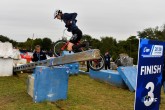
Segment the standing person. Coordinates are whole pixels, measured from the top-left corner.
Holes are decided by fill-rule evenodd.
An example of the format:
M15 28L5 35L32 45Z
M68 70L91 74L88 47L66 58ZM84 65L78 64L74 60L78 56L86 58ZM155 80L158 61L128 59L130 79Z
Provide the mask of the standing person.
M110 57L109 52L106 52L104 56L105 64L105 70L107 70L107 66L109 70L110 68L110 61L111 55Z
M35 52L33 54L32 61L35 62L43 60L46 60L47 59L45 54L42 50L41 52L41 47L38 45L36 45L35 48Z
M56 18L64 22L65 24L66 29L67 27L67 31L72 33L72 36L70 40L67 48L69 51L80 52L81 52L80 48L83 47L87 47L87 49L89 44L86 42L85 44L85 42L81 44L77 45L77 43L81 40L82 36L82 32L78 27L76 24L77 20L76 21L77 13L64 13L60 10L56 10L54 14L54 19L56 19Z

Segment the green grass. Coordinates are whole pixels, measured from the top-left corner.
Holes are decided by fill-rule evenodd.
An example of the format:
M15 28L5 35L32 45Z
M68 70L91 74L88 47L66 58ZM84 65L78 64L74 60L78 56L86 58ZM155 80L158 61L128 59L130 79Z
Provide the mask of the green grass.
M0 110L133 110L134 102L134 93L133 93L126 89L122 89L103 83L94 80L89 78L89 76L85 75L71 76L69 79L68 97L67 100L53 102L33 103L32 98L27 94L26 89L26 81L28 74L23 73L25 74L19 74L18 76L8 77L0 77ZM162 92L161 98L162 96L162 102L161 107L160 105L161 110L165 110L165 96Z

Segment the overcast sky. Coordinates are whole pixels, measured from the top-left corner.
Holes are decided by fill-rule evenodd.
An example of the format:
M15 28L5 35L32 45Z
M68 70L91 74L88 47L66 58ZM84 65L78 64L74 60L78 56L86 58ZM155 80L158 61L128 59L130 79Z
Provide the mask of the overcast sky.
M44 37L48 37L55 41L61 38L64 29L64 23L58 20L54 20L53 17L55 9L60 9L64 12L77 12L78 14L77 18L78 22L77 24L84 34L88 34L96 38L100 38L102 36L112 36L118 40L122 40L127 38L132 35L137 35L137 31L141 31L146 28L150 27L161 26L165 23L165 0L0 0L0 35L4 35L17 41L25 41L28 37L32 37L34 32L35 38Z

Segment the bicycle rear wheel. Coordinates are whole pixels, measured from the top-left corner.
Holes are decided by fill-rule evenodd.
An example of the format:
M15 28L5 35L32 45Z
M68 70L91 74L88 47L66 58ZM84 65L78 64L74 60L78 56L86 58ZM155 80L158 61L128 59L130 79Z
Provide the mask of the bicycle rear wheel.
M99 70L103 69L104 65L105 66L104 58L101 54L100 59L90 60L89 63L89 68L95 71L99 71Z
M62 55L62 51L66 51L65 50L67 51L67 44L66 46L67 41L65 40L60 40L56 42L55 41L54 48L54 53L56 57L61 56Z

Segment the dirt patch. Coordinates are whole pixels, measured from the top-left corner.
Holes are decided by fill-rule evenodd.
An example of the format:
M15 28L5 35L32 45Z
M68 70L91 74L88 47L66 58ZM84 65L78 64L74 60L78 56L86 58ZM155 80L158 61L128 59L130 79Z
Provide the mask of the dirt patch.
M0 106L1 104L0 108L4 106L2 105L4 105L14 102L14 98L10 96L3 96L1 97L0 98Z

